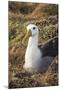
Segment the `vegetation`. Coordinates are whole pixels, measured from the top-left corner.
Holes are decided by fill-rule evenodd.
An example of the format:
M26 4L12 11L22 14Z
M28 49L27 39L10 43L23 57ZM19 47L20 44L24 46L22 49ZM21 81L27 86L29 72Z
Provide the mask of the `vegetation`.
M58 58L57 54L54 58L53 56L53 60L47 71L44 73L32 74L28 73L23 70L24 58L26 48L27 44L27 40L25 44L24 46L22 42L25 36L26 32L26 28L27 24L32 23L36 24L39 28L40 29L39 36L39 44L42 44L55 37L58 36L58 5L52 4L40 4L36 3L38 4L28 3L24 3L9 1L9 25L8 23L9 27L9 88L30 87L46 86L57 85L58 85Z

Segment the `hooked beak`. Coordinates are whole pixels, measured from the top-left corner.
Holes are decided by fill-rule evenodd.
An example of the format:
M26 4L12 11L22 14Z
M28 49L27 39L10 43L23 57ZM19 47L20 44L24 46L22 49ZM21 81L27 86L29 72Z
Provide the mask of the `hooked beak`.
M27 31L26 37L30 38L28 37L32 36L32 33L30 29Z
M33 35L32 34L31 30L27 30L27 32L25 36L22 41L23 45L24 45L27 40L28 42L28 38Z

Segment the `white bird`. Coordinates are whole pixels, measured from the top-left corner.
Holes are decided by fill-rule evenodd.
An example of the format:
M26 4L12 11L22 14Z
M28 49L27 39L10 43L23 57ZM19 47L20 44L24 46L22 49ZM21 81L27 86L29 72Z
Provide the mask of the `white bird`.
M23 67L26 71L31 72L38 72L39 70L40 63L42 55L42 53L40 49L38 47L38 37L39 31L37 26L33 24L29 24L27 27L27 34L25 38L27 38L29 36L28 44L25 55L25 62Z
M39 31L37 26L33 24L29 24L27 27L27 33L24 39L25 40L27 38L29 38L27 47L25 55L25 62L23 66L23 67L26 71L35 73L36 72L42 72L42 73L46 72L46 71L51 63L52 63L53 59L53 57L55 57L58 53L58 47L57 49L58 45L57 43L58 39L57 41L58 38L56 37L48 41L46 44L42 45L42 49L40 46L38 48L38 41ZM53 39L55 42L56 43L53 43Z

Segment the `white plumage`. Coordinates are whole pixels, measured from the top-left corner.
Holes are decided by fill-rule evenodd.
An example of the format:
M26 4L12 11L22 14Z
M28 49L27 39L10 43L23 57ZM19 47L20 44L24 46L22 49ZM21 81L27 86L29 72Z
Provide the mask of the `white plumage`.
M29 24L27 27L27 33L30 33L29 36L28 44L25 55L25 62L23 67L26 71L31 72L37 72L39 69L41 58L42 54L39 48L38 47L38 37L39 31L37 26L33 24ZM26 36L26 38L27 38L27 37Z

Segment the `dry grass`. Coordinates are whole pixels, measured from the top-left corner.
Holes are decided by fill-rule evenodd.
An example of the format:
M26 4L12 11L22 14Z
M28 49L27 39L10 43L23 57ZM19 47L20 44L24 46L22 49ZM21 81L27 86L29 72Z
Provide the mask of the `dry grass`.
M23 70L24 58L26 48L26 44L25 47L22 43L22 39L23 41L26 31L26 25L30 23L33 23L37 25L41 30L39 34L39 45L40 43L44 43L48 40L56 36L58 36L58 13L54 11L56 10L57 11L58 6L56 5L44 4L40 4L26 3L10 2L9 3L9 88L16 88L17 86L17 88L21 87L19 88L26 87L34 87L45 86L58 85L58 58L55 57L53 60L53 61L46 72L44 73L40 73L32 74L28 73ZM27 45L27 42L26 43Z

